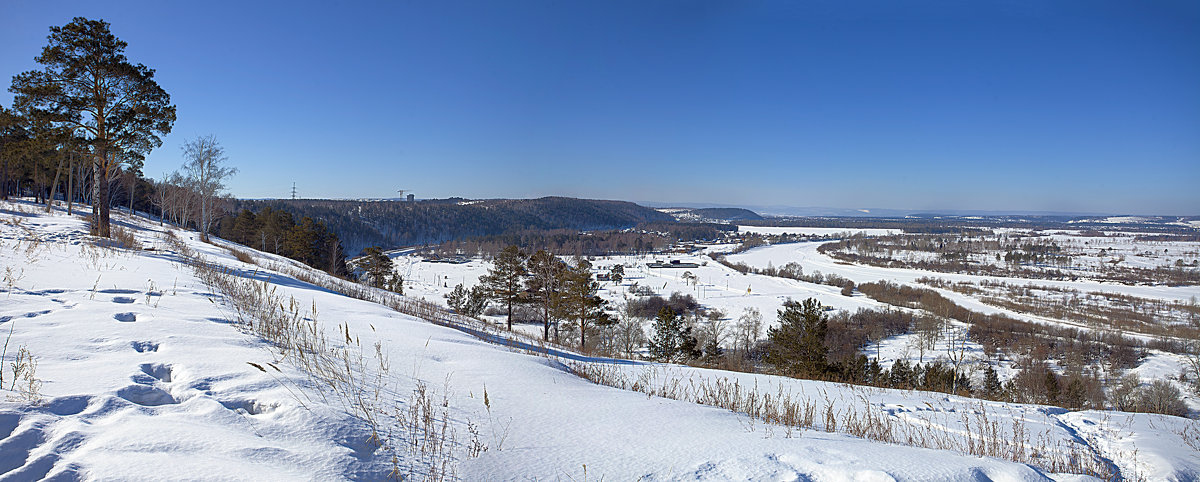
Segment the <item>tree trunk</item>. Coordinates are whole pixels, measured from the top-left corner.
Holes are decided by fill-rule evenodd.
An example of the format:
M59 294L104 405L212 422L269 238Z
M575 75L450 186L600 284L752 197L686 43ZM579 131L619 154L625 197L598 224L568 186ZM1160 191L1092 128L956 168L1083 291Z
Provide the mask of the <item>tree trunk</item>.
M47 200L46 212L50 213L53 207L55 194L58 186L63 165L64 159L60 157L53 183L51 184L49 197Z
M107 149L101 145L98 150L93 166L92 234L97 236L106 238L110 236L109 188L108 181Z
M9 192L8 188L9 182L8 168L9 164L8 157L4 155L2 172L0 172L0 199L8 200L9 196Z
M67 214L70 215L73 213L74 187L73 180L75 168L73 161L73 153L69 156L68 167L68 174L67 189L64 196L67 206Z
M199 229L201 237L201 241L205 242L209 241L207 230L208 224L208 206L209 202L206 194L201 194L200 224Z

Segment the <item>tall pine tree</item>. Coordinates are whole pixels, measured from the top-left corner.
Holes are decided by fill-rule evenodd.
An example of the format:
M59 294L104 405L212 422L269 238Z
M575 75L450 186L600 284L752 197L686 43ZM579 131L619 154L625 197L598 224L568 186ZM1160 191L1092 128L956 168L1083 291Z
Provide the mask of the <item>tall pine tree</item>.
M549 340L550 325L554 322L556 308L561 298L560 287L566 267L564 263L555 256L544 250L538 249L528 260L528 271L530 276L526 283L526 288L531 297L531 301L537 305L541 312L544 325L543 340Z
M577 258L574 265L564 271L561 293L560 310L564 319L576 322L580 332L580 348L586 348L586 335L589 328L593 323L607 323L611 320L603 311L604 301L598 296L599 284L593 279L590 262L582 258Z
M523 278L527 272L525 265L525 256L516 245L510 245L501 251L493 260L493 265L488 274L480 277L481 285L487 290L490 299L496 300L506 306L507 312L507 330L512 331L512 317L514 304L519 303L524 293L524 285Z
M154 80L155 71L141 64L131 64L123 52L128 44L111 33L108 22L77 17L64 27L50 27L49 41L35 61L44 66L43 70L28 71L14 76L10 90L15 93L14 102L16 110L33 113L87 138L91 149L93 176L93 234L104 237L110 236L109 209L109 177L122 162L142 159L145 153L162 144L160 137L170 132L176 117L176 107L170 104L170 97Z

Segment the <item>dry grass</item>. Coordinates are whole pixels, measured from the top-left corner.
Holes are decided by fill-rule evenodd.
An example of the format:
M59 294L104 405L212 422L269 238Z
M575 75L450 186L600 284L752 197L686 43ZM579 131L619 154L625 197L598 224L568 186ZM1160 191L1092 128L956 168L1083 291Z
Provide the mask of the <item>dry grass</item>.
M803 430L816 430L841 433L877 442L950 451L967 455L992 457L1030 465L1052 472L1079 474L1108 479L1116 475L1116 469L1092 451L1090 447L1071 440L1057 438L1048 431L1033 437L1026 427L1023 416L1013 416L1011 426L1000 424L983 401L960 413L946 411L944 417L958 417L936 420L929 411L917 419L886 410L869 400L875 389L843 385L854 394L851 400L833 400L826 391L817 398L785 392L782 386L773 392L725 378L693 378L650 367L632 379L620 367L590 363L569 363L572 372L595 383L654 396L722 408L747 415L747 426L753 430L755 422L783 428L786 437L791 437Z
M253 265L257 265L257 263L250 253L243 250L237 249L233 247L226 246L225 248L239 261L244 263Z
M141 245L137 240L132 230L129 230L113 225L110 230L109 246L116 247L128 250L138 251L142 249Z
M314 396L326 404L340 405L344 411L367 423L371 431L368 441L390 459L392 467L389 477L404 480L457 480L458 449L463 449L468 457L478 456L487 446L464 447L457 442L457 434L450 417L449 381L440 401L415 374L416 386L405 403L399 403L386 351L381 343L375 343L370 353L363 349L360 338L347 323L338 323L336 337L327 336L319 321L315 304L305 311L293 297L282 296L270 279L256 280L258 272L242 273L206 261L168 230L164 240L188 262L199 278L215 292L221 293L235 323L242 330L260 337L275 347L277 359L266 363L249 363L255 368L270 375L286 388L302 406L315 402ZM322 389L311 390L289 381L279 363L287 363L308 377L310 384Z

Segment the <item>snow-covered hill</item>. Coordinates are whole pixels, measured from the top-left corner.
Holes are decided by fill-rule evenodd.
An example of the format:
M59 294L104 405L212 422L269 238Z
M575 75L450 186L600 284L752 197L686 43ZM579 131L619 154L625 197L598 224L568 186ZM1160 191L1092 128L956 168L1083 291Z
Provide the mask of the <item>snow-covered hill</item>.
M1172 417L1104 412L1066 412L1058 408L980 402L942 394L874 389L650 363L541 355L494 343L304 281L326 279L280 258L223 242L204 244L191 234L120 216L115 222L137 242L125 247L98 246L82 219L21 202L0 203L0 336L6 336L0 429L0 479L183 480L337 480L342 479L509 480L1080 480L1083 467L1130 479L1193 480L1200 476L1200 434L1194 421ZM760 408L789 404L813 411L812 422L792 429L763 421ZM266 336L256 317L269 312L306 331ZM271 300L271 309L249 310L237 300ZM302 347L288 346L279 340L306 340ZM579 377L580 371L615 388ZM33 359L15 374L11 366Z

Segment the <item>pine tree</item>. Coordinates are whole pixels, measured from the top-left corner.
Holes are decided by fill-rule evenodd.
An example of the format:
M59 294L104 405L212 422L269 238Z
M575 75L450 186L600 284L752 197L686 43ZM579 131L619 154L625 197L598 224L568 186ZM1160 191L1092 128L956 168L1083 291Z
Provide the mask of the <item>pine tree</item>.
M487 306L488 300L488 294L486 289L480 285L476 285L469 290L468 295L464 304L462 314L471 317L479 317Z
M1058 377L1055 373L1047 368L1043 382L1045 390L1046 398L1047 403L1053 405L1059 403L1059 397L1060 387Z
M480 278L481 285L486 289L489 298L497 301L505 305L507 309L507 330L512 331L512 322L513 306L519 302L523 296L524 290L523 278L527 272L525 265L525 256L516 245L510 245L501 251L493 260L493 265L488 274Z
M176 108L170 104L170 97L154 80L154 70L140 64L131 64L123 52L128 44L111 33L107 22L77 17L64 27L51 27L49 41L35 61L44 66L43 70L28 71L14 76L10 90L15 93L14 105L18 111L35 113L51 120L59 126L85 135L91 147L93 174L92 233L102 237L110 236L108 176L123 162L143 158L144 154L163 143L159 137L169 133L175 120Z
M702 350L701 360L706 364L711 365L716 365L724 358L724 350L720 347L716 338L709 338Z
M559 305L559 311L564 319L576 322L580 332L580 348L586 348L586 334L591 324L608 320L603 311L604 301L598 296L599 284L592 278L591 265L586 259L577 258L574 265L564 271L562 277L561 299Z
M392 277L394 266L392 261L387 255L382 252L382 248L378 246L369 247L364 250L364 255L360 264L365 280L370 286L387 289L389 281Z
M624 266L621 264L617 264L612 266L610 270L610 278L614 284L620 285L623 280L625 272L624 271Z
M984 385L983 387L987 396L994 399L999 399L1003 388L995 369L990 364L985 368L984 375Z
M824 376L828 368L827 355L828 350L824 341L827 329L827 317L816 298L808 298L801 303L788 299L778 313L780 325L767 331L769 342L765 359L783 374L796 377L817 378Z
M657 315L654 327L655 332L648 344L649 354L652 359L665 362L676 362L695 359L709 353L715 357L720 357L720 348L709 347L706 352L697 348L698 341L692 332L691 328L685 325L683 318L668 307L661 307Z
M467 301L468 291L461 282L449 293L444 296L447 301L448 306L457 313L463 314L463 309Z
M899 359L893 363L888 376L889 385L893 388L911 388L910 380L912 375L912 371L905 359Z
M649 355L652 359L666 362L673 361L679 351L680 339L682 332L682 320L671 310L664 306L658 312L654 326L654 334L648 344Z
M550 327L554 320L556 309L561 300L560 286L563 281L563 275L566 270L565 263L545 250L539 250L529 257L527 265L530 276L526 284L532 302L540 308L544 325L543 340L549 340Z

